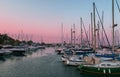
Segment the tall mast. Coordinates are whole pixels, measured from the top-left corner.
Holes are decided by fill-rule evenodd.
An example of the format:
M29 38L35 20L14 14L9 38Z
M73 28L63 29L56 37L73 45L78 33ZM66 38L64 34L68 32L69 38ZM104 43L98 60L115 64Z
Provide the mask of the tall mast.
M75 24L73 24L73 35L74 41L73 40L74 43L74 47L75 45L76 40L75 31Z
M105 43L103 35L103 27L102 30L102 36L101 34L102 38L102 39L101 43L103 47L103 43L104 45ZM102 24L104 24L104 11L102 11Z
M61 44L63 47L63 23L61 23Z
M97 24L98 28L97 32L98 40L98 46L100 46L100 34L99 33L100 29L99 24L99 20L98 22L98 26Z
M118 41L118 47L119 45L119 31L117 29L117 33Z
M71 46L72 44L73 34L72 33L73 31L71 26Z
M82 46L82 32L83 34L82 27L82 18L80 18L81 22L81 48Z
M91 44L93 48L93 16L91 11L91 42L92 40Z
M95 53L96 47L96 29L95 16L95 3L93 1L93 14L94 26L94 41L93 50Z
M91 46L90 39L91 41L90 34L91 29L90 31L91 27L89 23L89 31L87 32L89 35L88 40L89 44L89 48Z
M112 51L114 51L114 0L112 0Z

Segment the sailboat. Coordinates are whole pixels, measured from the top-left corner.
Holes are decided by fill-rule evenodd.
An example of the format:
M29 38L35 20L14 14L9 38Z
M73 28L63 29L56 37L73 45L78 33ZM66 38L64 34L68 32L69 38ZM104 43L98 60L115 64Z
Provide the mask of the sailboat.
M96 60L96 58L95 57L91 57L91 60L89 57L88 60L90 63L84 64L82 64L78 67L81 73L84 73L82 72L87 73L95 74L106 75L120 75L120 61L115 60L111 61L106 61ZM113 30L113 38L112 47L112 51L114 51L114 26L115 28L114 19L114 0L112 0L112 22L113 28L112 26ZM93 7L94 19L94 27L95 25L95 3L93 3ZM95 39L95 34L94 37ZM93 43L95 44L95 42ZM95 46L97 45L93 45Z
M72 50L73 54L70 56L68 58L64 63L67 65L75 66L79 66L81 64L85 63L84 58L83 60L83 55L87 53L90 53L88 52L85 53L84 51L76 50Z
M61 46L55 49L55 52L57 52L57 54L62 55L60 54L64 54L64 49L65 49L64 45L64 41L63 32L63 22L61 25Z
M120 74L120 62L115 61L117 62L106 61L102 61L104 62L100 62L99 64L88 64L80 65L79 67L81 74L82 72L85 73L97 74L106 75L116 75Z
M82 18L80 18L81 20L81 47L79 48L75 48L70 50L74 53L70 56L66 58L68 59L65 59L63 55L62 60L64 60L64 62L66 65L75 66L79 66L80 64L84 64L85 62L83 58L85 54L86 55L90 53L94 53L92 51L93 49L89 47L91 46L87 47L86 44L84 47L82 44L83 39L82 36L83 38L82 33L83 33L82 30L82 25L83 25L86 35L88 41L88 39L87 34L85 28L83 24ZM74 36L74 41L73 39L74 43L74 47L75 45L75 25L73 31L74 34L70 34L72 35L70 36ZM71 42L72 44L72 39ZM89 41L88 44L89 46ZM71 29L71 31L72 31L72 30ZM73 37L71 37L71 38L72 38Z

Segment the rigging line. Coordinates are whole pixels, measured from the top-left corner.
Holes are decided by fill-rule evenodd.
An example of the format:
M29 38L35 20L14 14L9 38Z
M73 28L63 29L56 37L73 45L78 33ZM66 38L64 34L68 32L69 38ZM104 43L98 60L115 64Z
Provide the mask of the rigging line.
M105 40L103 36L102 36L100 40L100 42L101 46L105 45ZM101 35L103 31L100 31L100 33Z
M118 3L117 0L116 1L116 3L119 11L120 13L120 8Z
M102 39L102 46L105 45L105 41L103 35L103 28L101 33ZM102 22L104 25L104 11L102 11Z
M99 22L98 20L97 27L98 27L97 30L97 34L98 42L98 46L102 45L101 44L100 39L100 27Z
M110 44L106 33L101 19L98 11L96 6L95 6L97 14L99 18L100 22L102 26L102 28L104 32L106 38L109 46L110 48Z
M90 43L89 42L87 33L83 22L82 20L83 27L85 31L86 36L89 47L90 47Z
M105 44L105 42L103 32L103 28L100 32L101 35L100 40L100 46L106 45ZM104 11L102 11L102 22L104 25Z

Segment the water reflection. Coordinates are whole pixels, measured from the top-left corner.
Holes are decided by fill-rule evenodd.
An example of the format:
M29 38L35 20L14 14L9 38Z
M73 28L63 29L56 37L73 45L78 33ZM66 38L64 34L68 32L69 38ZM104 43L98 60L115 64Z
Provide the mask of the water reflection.
M0 77L113 77L111 76L99 76L87 74L80 74L80 71L75 67L70 67L63 64L60 59L61 57L60 55L56 55L55 51L54 53L54 48L47 48L44 50L30 51L25 54L26 55L18 56L13 55L2 57L0 57ZM117 77L119 76L114 76Z
M54 49L52 48L48 48L44 49L40 49L36 51L34 51L30 54L27 54L27 57L29 57L33 58L45 56L49 55L54 54Z
M107 77L105 76L96 76L84 74L80 74L80 71L75 67L70 67L63 64L60 59L61 57L60 55L56 55L55 51L54 53L54 48L47 48L44 50L30 51L28 54L28 52L23 56L12 56L14 55L3 57L4 58L0 58L1 59L0 62L0 77ZM108 77L110 77L109 75Z
M22 60L26 58L34 58L46 56L53 54L54 54L54 49L52 48L48 48L44 49L40 49L36 51L28 51L24 54L12 54L4 56L0 56L0 62L3 62L8 60L15 61Z

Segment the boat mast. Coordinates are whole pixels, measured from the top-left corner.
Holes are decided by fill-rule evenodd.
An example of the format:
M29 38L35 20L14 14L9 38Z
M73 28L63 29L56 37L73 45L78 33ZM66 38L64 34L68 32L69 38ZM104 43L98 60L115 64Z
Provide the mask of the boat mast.
M73 34L72 33L73 31L71 26L71 46L72 44Z
M89 35L88 37L89 47L91 46L90 39L91 41L90 34L90 31L91 27L89 23L89 31L87 32Z
M114 51L114 0L112 0L112 51Z
M96 29L95 16L95 3L93 1L93 16L94 24L93 22L94 28L94 39L93 39L94 41L93 44L94 42L93 46L93 50L95 53L96 47Z
M63 23L61 23L61 44L63 47Z
M102 27L102 36L101 34L102 38L101 44L102 46L105 45L104 36L103 38L103 33L104 31ZM102 26L104 23L104 11L102 11Z
M83 31L82 30L82 18L80 18L81 22L81 48L82 46L82 37L83 39L82 35Z
M73 24L73 34L74 42L73 40L74 44L74 48L75 46L76 41L75 30L75 24Z
M91 45L93 48L93 16L91 11L91 41L92 41Z
M100 29L99 24L99 20L97 25L98 27L97 31L98 41L98 46L100 46L100 34L99 33Z
M91 45L93 49L93 16L91 11Z
M117 44L119 47L119 31L117 29L117 37L118 39L117 40L118 44Z

